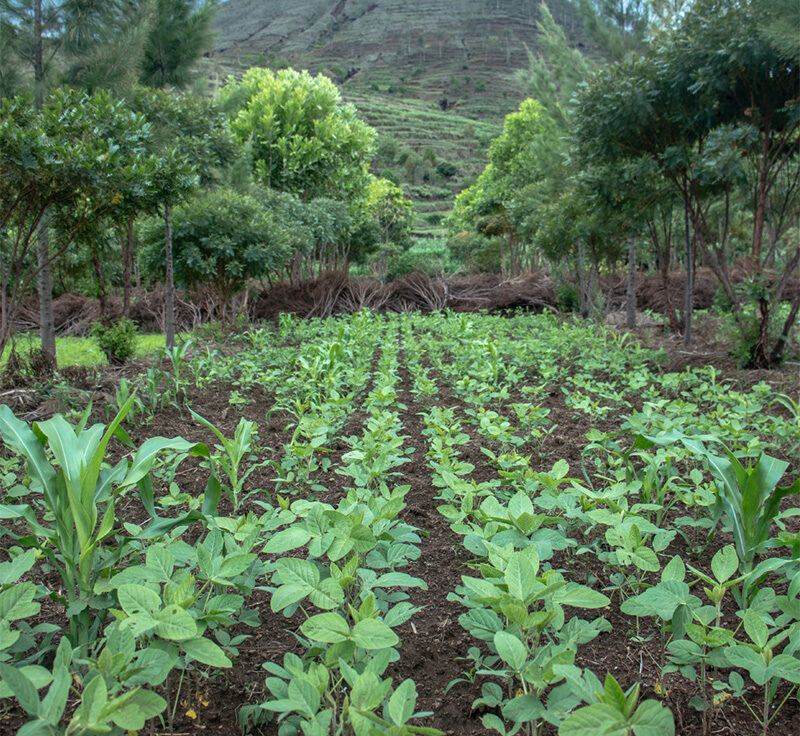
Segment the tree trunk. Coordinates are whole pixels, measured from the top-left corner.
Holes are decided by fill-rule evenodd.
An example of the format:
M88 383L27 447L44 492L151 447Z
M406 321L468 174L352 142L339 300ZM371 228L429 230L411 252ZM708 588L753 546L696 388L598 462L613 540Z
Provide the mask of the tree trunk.
M757 342L753 348L752 361L753 367L761 369L767 369L771 367L770 363L769 344L769 326L771 315L769 302L765 296L761 296L757 311L757 315L759 319L759 332Z
M763 231L769 186L768 182L769 164L769 136L770 116L768 115L764 121L765 130L762 134L762 149L755 196L755 204L753 242L752 254L756 263L760 263L761 255Z
M53 360L53 366L57 368L52 289L52 277L50 267L50 256L49 249L50 243L47 219L45 215L40 224L37 236L37 266L39 270L37 281L39 301L41 346L43 351Z
M299 284L301 280L301 264L302 255L298 252L290 259L290 282L293 286Z
M98 287L98 291L100 307L100 315L102 320L105 321L107 317L107 305L105 285L103 275L102 266L97 245L92 247L92 260Z
M669 276L672 257L672 248L671 231L666 232L662 246L654 223L650 228L663 291L664 291L664 307L670 329L674 333L680 333L675 307L672 302Z
M43 34L43 19L42 0L35 0L34 5L33 69L34 75L34 99L37 109L41 108L43 103L44 89Z
M630 236L628 246L628 267L627 282L626 305L626 328L633 329L636 325L636 313L637 309L636 298L636 243L634 238Z
M686 253L686 278L685 293L684 316L684 345L687 347L691 345L692 333L692 321L694 290L694 252L689 223L689 204L685 201L684 210L684 218Z
M589 242L589 251L591 259L589 279L589 288L588 295L590 316L595 319L602 319L604 311L601 306L602 298L600 291L599 266L599 259L594 244ZM597 297L600 292L600 298Z
M165 204L165 325L165 329L166 345L167 349L172 349L175 344L175 322L174 305L175 301L174 288L174 277L172 243L171 220L171 208L169 204Z
M37 281L40 309L40 331L42 351L52 359L53 366L57 368L54 320L52 300L52 276L50 268L48 219L46 213L40 222L37 238L37 267L39 271ZM43 35L43 21L42 0L35 0L34 7L34 99L37 109L41 109L43 102L44 88Z
M792 301L790 312L785 322L781 333L770 355L770 362L771 366L778 366L783 358L786 345L788 342L790 332L796 321L800 307L800 291L799 289Z
M580 302L580 314L584 319L588 318L589 312L589 306L588 287L586 281L586 276L584 267L583 252L583 243L579 240L577 252L577 271Z
M130 216L128 220L126 231L122 234L121 241L123 265L123 317L128 318L130 310L131 294L132 289L131 276L132 246L133 235L134 217Z

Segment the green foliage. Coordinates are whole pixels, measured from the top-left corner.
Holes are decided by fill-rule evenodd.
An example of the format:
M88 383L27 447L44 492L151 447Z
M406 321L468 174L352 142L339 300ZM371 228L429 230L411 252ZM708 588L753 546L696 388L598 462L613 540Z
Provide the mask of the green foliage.
M135 352L138 329L133 321L123 318L110 325L97 321L92 324L91 331L91 336L95 339L111 365L119 365L123 364L132 358Z
M448 161L440 161L436 166L436 170L439 175L445 178L454 178L459 172L458 167L454 164Z
M612 675L607 673L603 692L595 694L598 702L574 711L559 727L559 736L578 736L589 733L619 734L621 736L673 736L675 732L674 719L670 710L655 700L647 700L637 705L639 697L639 683L634 685L624 692Z
M453 271L450 259L450 254L445 241L434 239L417 239L409 248L403 248L391 243L379 250L373 257L376 261L381 258L385 259L385 279L389 281L414 273L422 273L431 276L436 276Z
M218 189L199 193L183 205L176 207L172 214L172 240L174 252L176 282L186 286L211 285L224 303L245 285L247 279L263 277L282 268L288 256L286 229L290 227L290 222L278 222L270 210L252 195L240 194L228 189ZM142 259L148 273L163 278L164 260L164 223L152 218L142 227L141 234L143 244Z
M142 729L147 721L161 713L166 708L167 702L157 694L137 686L122 693L109 692L107 680L94 672L92 677L87 679L79 704L68 723L65 733L110 733L116 727L120 731ZM0 676L25 712L32 719L20 730L26 733L55 733L65 714L72 676L69 668L73 654L65 637L58 648L53 668L52 683L46 696L40 700L35 682L30 679L26 673L4 663L0 663Z
M245 481L254 470L267 464L266 461L259 463L253 462L254 441L257 435L257 426L254 422L241 418L236 428L233 438L228 439L212 424L206 419L190 409L192 416L203 426L210 430L219 439L220 445L215 446L216 452L209 456L209 466L214 476L218 476L217 470L221 471L227 481L226 492L231 502L234 514L238 512L240 498ZM244 473L240 471L243 463L246 459L252 462L248 469Z
M738 313L740 300L731 282L728 265L733 259L733 239L728 237L730 197L740 194L752 202L753 225L750 252L756 272L760 273L775 256L792 271L797 266L787 232L770 248L764 247L766 214L780 179L778 172L788 165L794 154L784 143L796 136L800 121L796 91L800 78L798 66L773 35L763 33L760 3L720 0L701 0L693 4L672 30L657 39L644 57L627 59L598 72L580 93L576 116L575 137L583 166L624 162L634 166L651 166L684 204L698 249L713 269ZM795 316L785 322L776 339L769 340L771 316L780 301L782 287L776 284L758 293L759 326L752 359L754 366L767 368L780 362ZM715 200L725 213L717 229L710 214ZM773 222L780 230L780 214ZM656 186L653 197L662 198Z
M33 267L31 253L38 225L45 212L60 235L52 257L63 254L74 241L95 237L107 219L116 215L127 199L142 191L149 192L161 163L147 152L150 131L143 118L135 114L122 102L114 101L105 91L89 95L72 91L58 91L46 99L42 108L36 110L29 99L3 100L0 106L0 227L14 239L6 245L11 249L0 265L0 287L8 296L10 311L0 327L0 346L4 346L20 299L42 268L40 263Z
M194 0L155 0L154 17L145 44L139 81L149 86L163 88L169 86L184 87L190 78L189 73L202 54L210 48L213 39L212 26L216 4L215 0L203 0L199 3Z
M608 57L618 60L633 52L643 50L651 9L651 3L644 0L577 0L580 12L586 31Z
M30 720L27 731L174 729L189 684L226 672L235 663L259 610L282 617L296 640L293 652L263 663L267 678L239 714L242 727L254 731L265 720L285 734L427 734L413 681L400 678L417 608L415 594L431 582L414 574L431 543L409 520L410 487L401 478L412 457L421 456L464 569L444 594L459 604L465 672L448 689L470 684L475 715L486 731L531 736L544 732L673 735L670 699L657 703L583 666L587 652L607 649L608 609L620 634L657 696L680 687L688 707L696 707L709 733L722 723L733 698L750 710L762 733L780 730L799 679L800 570L794 508L778 511L797 486L779 487L785 464L773 458L800 442L796 404L766 383L740 385L709 367L672 373L661 370L658 354L609 328L552 314L409 313L382 315L363 310L349 317L303 319L290 314L231 338L218 351L193 340L168 351L139 380L122 382L108 408L114 416L109 427L58 416L29 426L0 407L1 534L7 556L0 564L0 699L15 698ZM182 411L190 388L214 389L231 387L214 422L192 414L214 446L156 437L127 452L112 442L130 443L121 423L173 402ZM259 446L256 422L239 415L251 395L266 390L272 399L271 421L284 424L276 450ZM592 426L575 474L559 455L543 466L544 455L560 442L554 420ZM77 638L41 617L45 603L76 626ZM204 491L185 485L184 459L192 458L191 474L206 482ZM698 550L724 515L714 555ZM268 475L272 499L252 486ZM127 510L141 499L143 511L131 519ZM235 515L220 513L226 493ZM722 442L731 452L707 452ZM787 411L769 411L778 400Z
M81 2L74 0L3 0L0 4L0 43L4 52L0 58L0 96L10 97L32 87L37 100L60 83L90 91L103 89L126 90L138 76L145 38L151 26L148 3L113 0L103 3ZM40 57L36 54L37 38L43 40L43 52ZM41 11L40 24L37 28L37 4ZM22 71L27 66L32 74Z
M472 272L498 272L500 267L499 249L496 242L481 233L462 230L452 234L447 238L447 243L453 262L459 265L459 268Z
M563 282L558 285L556 292L557 304L559 311L564 312L577 312L580 307L580 295L578 287L574 284L567 282Z
M413 217L411 203L405 196L401 188L389 180L371 177L363 201L358 204L358 213L356 221L375 221L381 230L381 241L385 243L392 242L401 245L408 245Z
M741 368L756 368L756 354L762 327L756 304L750 302L739 308L735 315L729 310L721 315L720 332L732 356ZM792 308L787 304L780 304L769 323L768 330L768 339L770 344L775 344L779 341L789 339L781 337L781 330ZM730 300L722 289L718 300L715 293L715 306L730 304ZM784 350L778 365L784 360L791 357L792 350Z
M143 444L132 461L124 458L111 469L105 462L107 446L113 435L127 439L120 425L134 403L131 396L108 427L98 424L86 429L88 411L76 428L60 415L35 425L32 429L15 417L8 407L0 405L0 437L25 459L33 488L42 495L44 509L48 512L48 520L39 522L30 504L3 505L6 518L22 518L31 531L24 544L41 549L62 579L67 602L71 643L84 653L111 602L94 596L94 587L98 580L112 571L126 552L127 541L120 540L110 549L101 544L115 533L115 508L119 498L126 490L146 479L159 451L169 448L199 452L203 449L181 440L153 439ZM46 448L52 453L53 461L48 458Z
M538 100L529 99L522 102L519 111L506 116L502 135L494 140L489 147L489 163L475 184L461 192L456 198L453 213L450 219L451 232L473 228L488 236L498 236L504 240L502 269L519 274L526 259L525 242L535 232L537 211L542 185L558 158L556 129Z
M307 72L299 72L289 69L275 73L267 69L254 69L247 71L239 84L231 80L220 93L221 99L233 117L232 129L241 141L252 140L255 175L266 187L301 195L304 199L325 196L344 200L363 190L367 183L367 169L375 138L375 132L359 118L354 107L343 103L338 88L323 75L313 77Z
M171 182L173 190L180 183L178 200L197 184L191 179L196 176L202 186L208 186L217 182L223 171L245 155L231 132L226 115L216 100L196 95L137 86L129 96L129 105L147 120L151 127L150 149L164 159L153 181L154 187L168 190ZM165 200L162 195L157 204Z
M771 536L771 526L780 512L779 503L784 496L800 493L800 480L789 486L777 486L790 464L761 452L753 463L743 464L741 459L723 445L725 455L712 454L703 444L703 440L720 441L712 436L688 437L674 430L661 436L641 436L637 438L637 446L646 447L656 444L662 445L680 441L692 452L703 459L717 482L716 518L725 517L732 530L738 555L746 571L752 568L755 555L765 547Z
M529 51L529 68L519 73L519 77L529 96L539 101L556 124L563 129L567 128L571 121L573 98L579 86L589 75L592 65L591 60L577 49L570 46L563 28L556 23L550 10L545 3L541 3L541 20L537 22L537 41L541 52L535 55Z

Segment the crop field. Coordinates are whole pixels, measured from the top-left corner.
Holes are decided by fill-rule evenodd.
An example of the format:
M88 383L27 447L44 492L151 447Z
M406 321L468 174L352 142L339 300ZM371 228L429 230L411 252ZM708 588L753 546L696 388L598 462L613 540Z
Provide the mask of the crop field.
M118 380L115 397L31 424L12 406L0 406L2 502L0 506L0 732L28 734L268 734L272 735L475 734L667 736L795 734L800 717L800 527L797 507L800 424L798 385L783 373L723 373L711 366L671 371L664 355L610 329L548 315L422 314L380 315L365 312L342 318L304 321L289 315L218 346L190 339L139 374Z

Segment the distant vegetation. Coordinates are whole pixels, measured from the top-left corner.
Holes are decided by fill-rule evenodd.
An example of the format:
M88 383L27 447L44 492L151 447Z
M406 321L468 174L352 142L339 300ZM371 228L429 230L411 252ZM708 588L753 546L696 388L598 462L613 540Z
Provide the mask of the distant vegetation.
M175 286L200 294L205 316L230 320L249 302L249 288L287 279L296 284L336 269L386 279L416 271L432 275L493 271L511 277L539 269L554 276L558 293L577 293L580 314L601 317L609 304L600 283L624 264L628 279L627 324L636 323L636 273L643 269L660 273L666 321L690 343L695 272L701 265L714 272L741 363L768 368L784 360L800 307L798 231L798 15L790 0L650 0L562 0L550 2L310 2L302 4L232 0L218 5L187 0L123 1L105 4L11 0L0 4L0 88L5 96L0 113L0 283L5 299L0 320L0 347L9 341L36 291L44 350L55 357L52 296L73 290L97 298L102 322L130 316L134 293L164 285L164 324L168 346L174 345ZM680 271L686 298L675 300L670 278Z

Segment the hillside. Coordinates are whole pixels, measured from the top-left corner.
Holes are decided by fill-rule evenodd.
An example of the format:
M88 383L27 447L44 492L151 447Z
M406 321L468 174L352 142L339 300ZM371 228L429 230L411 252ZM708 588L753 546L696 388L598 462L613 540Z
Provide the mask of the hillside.
M399 180L417 205L417 234L437 234L437 221L451 206L453 196L485 166L488 142L500 132L504 116L517 108L524 94L514 75L527 64L528 49L535 49L540 0L302 0L228 0L220 4L216 20L216 46L203 62L202 72L218 85L229 75L238 76L251 66L292 67L326 73L338 83L346 100L355 103L366 120L380 132L380 154L375 164L376 172ZM550 9L574 39L580 25L566 0L549 0Z

